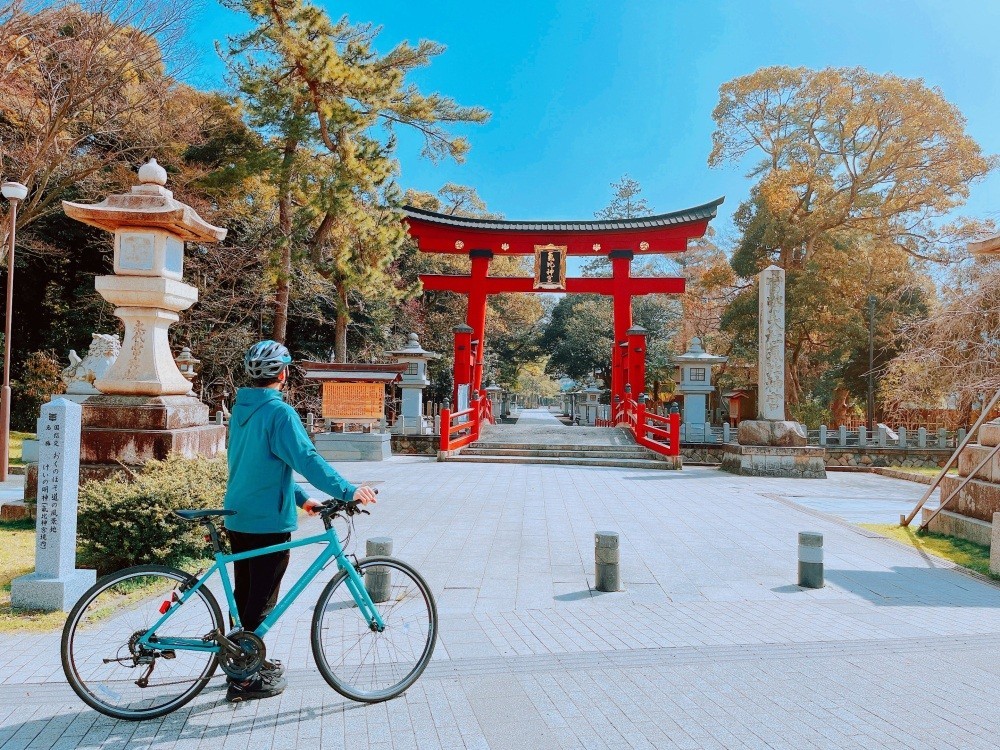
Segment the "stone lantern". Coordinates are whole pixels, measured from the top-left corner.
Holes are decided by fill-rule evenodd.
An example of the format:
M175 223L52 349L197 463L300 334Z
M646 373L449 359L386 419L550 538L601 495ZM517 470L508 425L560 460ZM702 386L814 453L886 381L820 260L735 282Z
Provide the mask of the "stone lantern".
M490 385L483 389L491 403L491 408L495 420L500 414L500 410L498 402L499 397L503 390L503 389L494 382L492 381Z
M681 377L676 392L684 397L682 416L685 440L697 442L710 442L712 436L707 408L707 399L714 389L712 382L712 366L728 362L728 357L712 355L704 350L700 338L694 337L685 353L675 358L675 362L681 370Z
M403 348L385 353L396 363L405 364L406 368L398 385L402 392L402 403L400 412L390 430L398 434L428 434L433 431L433 425L423 416L422 392L430 383L427 374L427 365L430 360L440 358L440 354L430 352L423 349L416 333L409 333L407 343Z
M116 305L115 315L125 323L125 335L121 354L108 372L93 384L101 393L143 396L185 395L190 391L190 383L179 370L171 354L168 338L168 327L179 319L179 312L190 307L198 298L198 289L182 281L185 241L218 242L225 238L227 230L208 224L190 207L174 199L171 191L166 189L167 172L153 159L138 171L139 183L127 194L110 196L101 203L88 205L63 201L64 212L72 218L114 233L114 275L98 276L95 281L96 290L109 302Z
M604 390L595 384L591 384L581 392L583 401L581 410L583 413L583 424L590 426L594 426L598 417L600 401L600 397ZM578 407L580 406L578 399Z
M191 382L197 374L196 367L201 361L194 357L189 347L185 346L174 360L183 376Z
M190 377L197 362L186 349L176 363L168 341L168 329L198 298L198 288L183 282L184 242L216 243L224 239L228 230L206 223L191 207L174 199L171 191L165 188L168 173L152 159L138 170L138 184L125 194L113 195L96 204L63 203L65 214L79 221L114 233L113 274L96 277L95 286L104 299L116 306L115 315L124 322L125 332L120 354L108 370L93 380L98 394L87 397L83 404L81 447L81 480L106 475L125 466L138 466L150 459L162 459L173 453L190 458L200 455L213 456L225 447L225 427L208 422L208 407L191 395Z

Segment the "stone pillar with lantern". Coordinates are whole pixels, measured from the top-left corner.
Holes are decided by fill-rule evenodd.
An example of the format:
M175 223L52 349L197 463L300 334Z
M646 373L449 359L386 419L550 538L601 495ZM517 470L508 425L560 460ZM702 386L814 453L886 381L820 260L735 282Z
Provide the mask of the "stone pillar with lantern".
M427 364L432 359L438 359L442 355L422 349L417 333L409 333L406 345L400 349L386 352L386 356L390 357L393 363L406 365L398 385L402 393L402 402L400 412L390 429L393 434L430 434L433 430L433 424L428 422L423 413L422 393L430 383L427 373Z
M83 400L81 455L81 480L103 476L173 454L190 458L215 455L225 448L225 427L209 422L209 407L193 396L191 382L197 361L186 346L175 362L169 343L168 329L198 298L197 288L183 282L184 242L216 243L224 239L228 230L206 223L191 207L174 199L171 191L166 188L167 172L152 159L138 170L139 183L129 193L110 196L98 204L62 203L68 217L114 233L113 274L96 277L95 286L104 299L116 306L115 315L123 321L125 332L121 352L111 367L92 383L99 393Z

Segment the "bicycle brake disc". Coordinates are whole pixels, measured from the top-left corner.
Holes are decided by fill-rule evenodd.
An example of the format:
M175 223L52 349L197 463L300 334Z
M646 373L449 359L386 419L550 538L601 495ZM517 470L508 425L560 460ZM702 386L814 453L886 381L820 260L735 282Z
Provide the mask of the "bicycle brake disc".
M266 648L262 639L252 632L240 630L227 635L228 640L240 649L241 654L234 654L224 649L220 649L219 656L220 667L230 677L236 680L244 680L258 672L263 665L266 653Z

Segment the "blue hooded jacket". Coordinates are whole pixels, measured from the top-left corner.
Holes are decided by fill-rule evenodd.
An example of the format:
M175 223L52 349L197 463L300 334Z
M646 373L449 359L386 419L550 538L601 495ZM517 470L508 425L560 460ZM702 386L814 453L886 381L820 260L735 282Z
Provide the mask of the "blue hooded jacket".
M332 469L316 451L294 409L285 402L280 391L266 388L241 388L238 392L231 419L228 452L229 479L224 504L225 508L237 511L237 515L225 517L226 529L247 533L281 533L297 529L297 506L301 507L308 498L307 493L292 480L292 470L299 472L315 487L337 499L350 500L357 488Z

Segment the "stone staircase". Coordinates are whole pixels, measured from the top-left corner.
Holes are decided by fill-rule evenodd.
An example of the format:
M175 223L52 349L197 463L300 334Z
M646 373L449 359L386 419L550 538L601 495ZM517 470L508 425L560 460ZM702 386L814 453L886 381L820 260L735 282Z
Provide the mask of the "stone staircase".
M663 470L680 469L680 458L663 456L636 444L601 445L536 443L481 441L460 450L459 454L440 459L446 461L465 462L610 467Z

